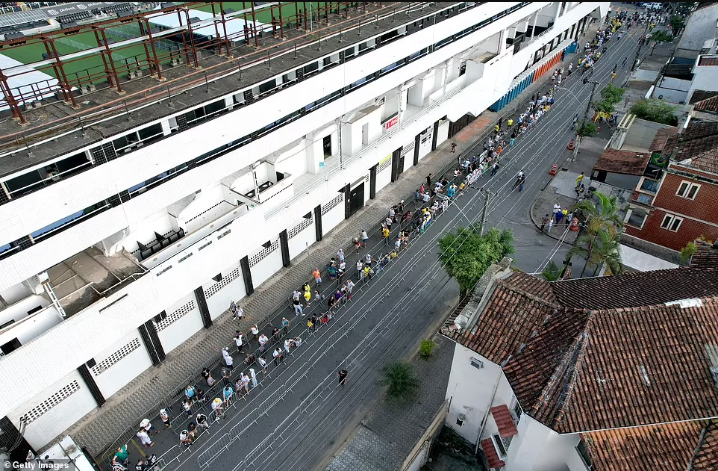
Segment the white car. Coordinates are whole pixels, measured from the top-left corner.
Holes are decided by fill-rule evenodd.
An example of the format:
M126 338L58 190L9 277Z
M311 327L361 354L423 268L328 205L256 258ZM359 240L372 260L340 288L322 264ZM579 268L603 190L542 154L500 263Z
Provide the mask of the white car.
M663 9L662 8L662 4L658 2L654 2L652 3L648 3L644 4L645 8L649 10L654 10L654 11Z

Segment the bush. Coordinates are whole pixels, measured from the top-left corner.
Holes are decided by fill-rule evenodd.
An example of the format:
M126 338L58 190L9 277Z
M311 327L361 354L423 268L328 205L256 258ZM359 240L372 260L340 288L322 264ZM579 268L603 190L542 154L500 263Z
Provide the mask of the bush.
M659 99L654 98L650 99L642 99L635 103L631 108L631 112L639 118L663 124L675 126L678 124L678 120L674 113L677 107L669 104Z
M597 126L592 122L588 122L579 127L577 134L582 137L590 137L595 136L598 132Z
M602 89L600 93L603 100L611 104L615 104L620 102L625 92L624 88L617 87L610 83L606 87Z
M682 261L685 265L689 264L692 257L697 251L697 245L693 242L688 242L686 246L681 249L680 253L680 257Z
M382 369L383 378L376 383L381 386L388 386L387 393L387 398L397 400L410 401L414 399L420 382L411 364L396 361L388 364Z
M431 357L433 353L433 349L435 348L435 342L432 340L423 340L420 345L419 355L422 359L427 360Z
M559 280L561 276L562 269L558 267L558 266L552 259L544 269L541 274L541 275L545 280L550 282Z

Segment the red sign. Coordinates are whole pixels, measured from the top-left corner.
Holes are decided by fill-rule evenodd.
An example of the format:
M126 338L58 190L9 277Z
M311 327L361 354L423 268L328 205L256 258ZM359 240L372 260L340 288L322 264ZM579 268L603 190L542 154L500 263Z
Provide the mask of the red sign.
M384 123L385 129L387 130L389 129L398 123L399 120L398 115L392 118Z

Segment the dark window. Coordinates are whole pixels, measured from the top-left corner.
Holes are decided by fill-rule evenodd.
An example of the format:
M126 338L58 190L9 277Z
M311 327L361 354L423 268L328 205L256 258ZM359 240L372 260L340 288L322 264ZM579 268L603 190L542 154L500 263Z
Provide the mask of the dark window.
M39 172L35 170L19 176L5 182L6 187L13 197L25 195L42 188L43 187L42 178ZM12 194L16 192L18 194Z
M262 95L267 92L276 88L276 81L277 80L273 79L259 85L259 94Z
M70 176L64 172L68 172L87 166L91 163L84 152L83 152L57 162L54 164L56 168L59 173L63 173L63 177Z
M17 338L14 338L14 339L1 346L0 345L0 350L6 355L17 349L21 347L21 344Z
M225 103L224 99L222 99L211 103L205 106L204 108L206 115L209 115L224 110L226 106Z
M304 73L305 75L309 74L318 70L318 62L314 62L312 63L304 66Z
M141 141L146 141L160 136L163 134L162 127L161 123L158 123L142 129L138 130L139 137Z

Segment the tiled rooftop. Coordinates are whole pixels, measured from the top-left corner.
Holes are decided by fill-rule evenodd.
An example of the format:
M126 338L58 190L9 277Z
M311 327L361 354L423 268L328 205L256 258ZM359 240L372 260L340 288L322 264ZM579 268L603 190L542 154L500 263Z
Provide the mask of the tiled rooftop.
M502 404L491 408L490 410L498 429L500 436L505 438L517 435L518 431L511 414L506 404Z
M663 150L663 155L669 156L671 161L676 162L698 169L714 173L718 173L718 123L714 122L691 122L685 131L669 138ZM686 162L689 158L691 162Z
M666 144L669 138L674 135L678 132L678 127L666 127L658 130L655 136L649 149L649 152L662 151Z
M594 170L601 170L614 173L642 176L650 158L650 153L639 153L632 151L624 151L611 148L607 148L603 153L594 167Z
M444 333L502 367L524 411L558 432L568 433L699 419L718 416L718 389L709 369L718 365L718 271L710 269L680 268L607 277L560 281L549 283L522 273L513 273L491 285L485 308L465 330L459 332L446 327Z
M718 268L718 245L712 245L709 243L700 241L696 241L697 251L691 259L690 264L691 267L700 268Z
M611 470L634 470L638 469L649 470L686 470L688 465L698 445L700 436L705 424L701 421L695 421L630 428L609 430L584 434L583 438L586 443L586 447L591 458L592 470L596 471ZM716 469L714 468L693 468L697 469Z
M709 98L704 99L695 103L693 108L697 111L718 112L718 94L717 94Z
M712 91L700 90L696 89L692 94L689 100L689 104L695 104L699 102L710 98L718 95L718 91Z
M718 56L702 56L699 60L698 66L718 66Z

